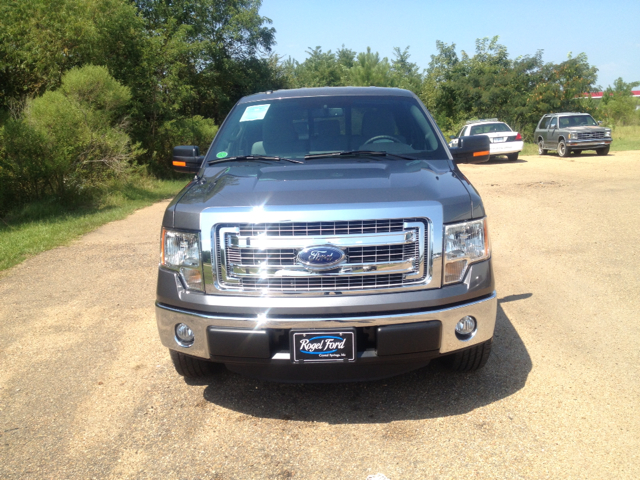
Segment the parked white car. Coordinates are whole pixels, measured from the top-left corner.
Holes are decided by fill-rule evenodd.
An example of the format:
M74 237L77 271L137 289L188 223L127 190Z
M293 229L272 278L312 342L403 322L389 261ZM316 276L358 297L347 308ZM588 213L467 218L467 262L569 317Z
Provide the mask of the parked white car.
M467 122L460 132L457 137L451 137L449 146L453 148L457 147L458 138L463 136L484 135L490 137L490 156L493 158L502 155L506 155L509 160L513 161L517 160L519 152L523 150L523 140L521 134L512 130L506 123L500 121L496 118L491 119L477 120Z

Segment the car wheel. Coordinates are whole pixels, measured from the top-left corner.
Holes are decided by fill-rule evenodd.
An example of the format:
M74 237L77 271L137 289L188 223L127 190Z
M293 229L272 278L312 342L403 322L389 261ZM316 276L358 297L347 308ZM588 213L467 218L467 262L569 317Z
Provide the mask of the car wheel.
M507 157L509 161L516 161L518 158L519 152L515 152L517 153L508 154Z
M571 151L566 145L563 139L558 144L557 150L560 157L568 157Z
M608 154L610 150L610 146L607 146L607 147L599 149L596 150L597 154L598 155L603 156Z
M546 155L548 151L548 150L544 148L544 144L543 140L539 140L538 145L538 154L541 155Z
M444 366L451 370L459 372L472 372L484 367L487 362L490 355L492 344L492 339L464 350L442 358Z
M169 350L171 359L178 374L186 378L197 378L209 376L223 369L224 368L223 364L219 364L181 353L173 350Z

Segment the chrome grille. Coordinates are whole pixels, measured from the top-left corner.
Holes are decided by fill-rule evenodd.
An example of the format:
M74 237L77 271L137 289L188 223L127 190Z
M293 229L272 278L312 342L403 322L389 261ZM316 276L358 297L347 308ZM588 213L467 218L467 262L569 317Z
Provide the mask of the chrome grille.
M427 274L424 260L428 252L429 222L424 219L409 218L405 219L394 219L329 222L291 222L258 224L218 225L215 230L217 267L216 272L220 288L242 292L318 292L325 291L385 289L418 284L425 281ZM306 247L328 245L341 248L347 254L344 262L326 271L317 271L306 267L297 260L298 253Z
M587 133L578 133L578 139L586 140L591 139L603 139L605 135L604 136L604 132L589 132Z

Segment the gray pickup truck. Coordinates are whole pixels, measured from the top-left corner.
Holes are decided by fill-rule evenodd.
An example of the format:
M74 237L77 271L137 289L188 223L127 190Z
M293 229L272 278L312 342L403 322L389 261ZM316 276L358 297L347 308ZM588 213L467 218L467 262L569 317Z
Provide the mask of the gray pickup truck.
M177 372L186 377L207 376L223 365L231 371L258 378L288 382L335 382L382 378L424 366L437 357L455 371L473 371L485 365L491 349L497 306L486 215L480 196L457 167L457 163L487 161L490 141L484 136L461 137L458 148L450 150L432 117L414 94L401 89L339 87L275 91L243 97L230 112L204 157L194 145L174 148L173 165L176 170L197 175L170 203L163 218L156 307L157 323L162 344L169 348Z
M612 141L611 129L603 127L590 115L586 113L565 112L544 115L539 122L534 133L538 147L538 153L545 156L549 150L557 150L559 157L566 157L573 153L577 155L581 154L583 150L595 150L598 155L608 155Z

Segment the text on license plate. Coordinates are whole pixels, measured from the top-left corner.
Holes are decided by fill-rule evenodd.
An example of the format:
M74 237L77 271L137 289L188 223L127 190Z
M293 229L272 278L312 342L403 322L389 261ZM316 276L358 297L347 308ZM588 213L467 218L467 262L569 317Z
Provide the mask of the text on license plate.
M356 352L355 343L355 332L352 330L342 330L340 331L308 331L292 332L291 338L292 342L293 358L293 362L335 362L354 361Z

